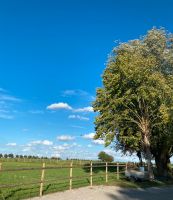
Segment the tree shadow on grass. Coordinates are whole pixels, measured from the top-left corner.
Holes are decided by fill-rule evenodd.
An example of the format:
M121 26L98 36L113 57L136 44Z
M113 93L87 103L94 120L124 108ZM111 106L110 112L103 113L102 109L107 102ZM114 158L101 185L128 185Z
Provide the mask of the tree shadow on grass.
M106 172L106 164L104 163L93 163L92 166L92 172L95 173ZM109 166L109 165L113 165L113 163L108 163L108 169L108 173L113 173L117 172L117 167L115 166ZM86 173L89 173L90 171L90 165L91 164L88 163L84 164L83 169ZM124 170L125 168L124 166L120 166L119 169L120 172Z

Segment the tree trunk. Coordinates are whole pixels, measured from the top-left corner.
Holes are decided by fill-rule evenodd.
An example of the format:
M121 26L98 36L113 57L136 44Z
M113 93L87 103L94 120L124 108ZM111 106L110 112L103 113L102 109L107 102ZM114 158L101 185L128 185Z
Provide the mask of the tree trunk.
M154 180L154 174L153 172L151 160L152 160L152 156L150 148L150 144L148 136L148 134L145 134L144 137L144 142L143 140L144 144L145 156L146 157L148 170L149 178L150 181Z
M140 150L139 152L138 150L137 155L139 159L139 161L141 168L143 165L142 154Z
M170 163L170 159L168 154L166 153L161 153L157 155L156 154L155 159L157 170L157 175L160 177L166 178L170 177L170 170L168 164Z

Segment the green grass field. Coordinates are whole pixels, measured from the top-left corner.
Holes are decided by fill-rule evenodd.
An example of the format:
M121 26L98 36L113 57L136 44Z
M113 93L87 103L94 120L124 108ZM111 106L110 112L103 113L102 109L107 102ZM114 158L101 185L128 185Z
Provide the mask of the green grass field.
M0 200L8 199L14 200L27 198L40 195L39 194L41 173L41 169L36 169L42 167L42 161L31 161L27 160L24 162L11 160L7 161L1 161L2 165L2 169L0 172ZM69 182L70 168L60 168L66 166L70 166L70 161L56 161L52 162L46 161L46 167L60 167L55 169L46 169L45 172L44 185L43 190L43 194L65 190L69 189ZM89 166L89 162L83 163L79 163L79 161L74 161L73 166L78 165L78 167L73 169L73 175L72 188L76 188L90 185L90 170ZM105 167L93 167L93 185L105 184ZM116 170L115 166L111 167L108 167L108 183L111 184L117 182ZM35 168L35 170L11 171L5 171L3 170L19 169L23 168ZM15 187L2 188L2 185L10 185ZM19 186L13 186L15 185L21 185ZM119 169L122 170L122 168Z
M7 161L5 160L1 160L2 165L2 169L0 172L0 200L17 200L24 199L36 196L39 196L41 172L41 169L35 169L42 167L42 161L37 161L25 160L25 162L21 161L16 161L11 159ZM61 191L69 189L69 184L70 168L60 168L66 166L70 166L70 161L53 161L55 162L46 161L46 167L58 167L55 169L46 169L45 172L44 184L43 191L43 195L49 193ZM158 182L150 183L133 183L125 180L124 173L120 174L120 178L121 179L117 180L116 170L117 170L116 166L108 167L108 183L105 183L105 167L99 166L101 167L93 167L93 185L105 184L108 185L116 185L124 187L145 187L159 185L164 185L165 183ZM78 165L78 168L73 168L73 175L72 188L77 188L90 185L90 168L86 168L86 166L89 166L89 162L82 163L78 161L74 161L73 164L74 166ZM36 170L12 171L5 171L3 170L17 169L21 169L23 168L33 168ZM2 185L10 185L15 187L2 188ZM120 167L120 172L126 168L124 167ZM104 164L98 163L102 166ZM21 185L19 186L13 186L15 185Z

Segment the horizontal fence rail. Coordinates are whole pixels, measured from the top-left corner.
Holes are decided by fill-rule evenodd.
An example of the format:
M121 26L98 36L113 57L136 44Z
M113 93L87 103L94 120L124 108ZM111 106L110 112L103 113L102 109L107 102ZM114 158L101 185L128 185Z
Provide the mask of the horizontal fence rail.
M125 173L125 169L126 170L128 165L127 164L115 163L107 163L109 162L104 163L98 162L100 163L93 162L81 164L75 164L72 162L68 164L70 165L54 166L46 166L46 163L42 163L42 167L24 167L12 169L12 168L7 169L3 167L3 163L0 163L0 175L2 175L5 173L19 173L24 172L28 173L30 171L39 173L40 179L36 178L30 178L34 181L28 181L24 183L19 183L9 184L3 183L5 184L0 184L0 189L2 193L5 188L11 189L9 188L23 187L31 185L39 185L39 191L38 195L41 197L44 193L44 186L48 183L55 183L58 181L67 181L68 183L67 187L69 187L69 190L73 189L73 183L78 180L82 180L86 179L88 180L88 184L91 188L92 187L94 183L96 177L103 177L106 183L110 182L109 181L109 175L114 176L116 180L120 180L120 175ZM50 179L46 179L46 173L51 170L53 174L55 169L56 170L62 170L60 169L66 170L66 172L70 174L66 176L60 175L62 176L51 177ZM84 175L75 175L74 170L79 169L86 170ZM97 173L93 171L98 169L102 171L97 174ZM110 173L109 171L110 167L112 171Z

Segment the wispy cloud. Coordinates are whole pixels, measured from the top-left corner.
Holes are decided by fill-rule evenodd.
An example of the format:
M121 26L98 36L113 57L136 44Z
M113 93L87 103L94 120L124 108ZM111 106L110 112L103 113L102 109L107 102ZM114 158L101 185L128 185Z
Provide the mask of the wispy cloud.
M44 145L48 146L53 145L53 142L48 140L35 140L37 141L33 141L28 144L28 146L37 145Z
M3 119L12 119L14 118L13 114L15 113L13 109L10 107L15 106L13 105L22 101L22 100L16 97L9 94L8 95L8 91L2 88L0 88L0 118Z
M18 144L14 143L7 143L6 146L16 146Z
M21 130L24 132L28 132L30 130L26 128L25 128Z
M65 143L66 144L54 146L53 149L56 150L61 151L61 152L70 148L70 145Z
M72 107L70 106L66 103L61 102L59 103L54 103L48 106L47 107L48 110L56 110L63 109L68 110L72 110Z
M0 113L9 113L9 111L4 109L0 109Z
M2 119L6 119L10 120L14 118L14 116L6 114L0 113L0 118Z
M1 88L0 87L0 92L7 92L5 89Z
M19 102L22 100L18 98L7 94L0 94L0 101L6 101Z
M88 117L84 117L79 115L69 115L68 118L71 119L75 119L87 121L90 119Z
M81 92L78 90L66 90L62 92L62 96L66 97L67 96L72 96L81 95Z
M73 128L85 129L86 127L75 125L70 126Z
M62 96L65 97L73 96L84 97L86 99L91 101L95 99L94 96L93 96L88 92L83 90L77 89L73 89L75 90L66 90L62 92Z
M29 146L30 147L24 147L22 150L22 152L28 152L32 150L33 149Z
M40 110L29 110L28 112L32 114L44 114L44 111Z
M58 136L57 139L57 140L62 141L70 141L75 139L75 138L69 135L60 135L62 136Z
M75 90L66 90L63 92L63 96L84 96L89 95L89 93L83 90L77 89Z

